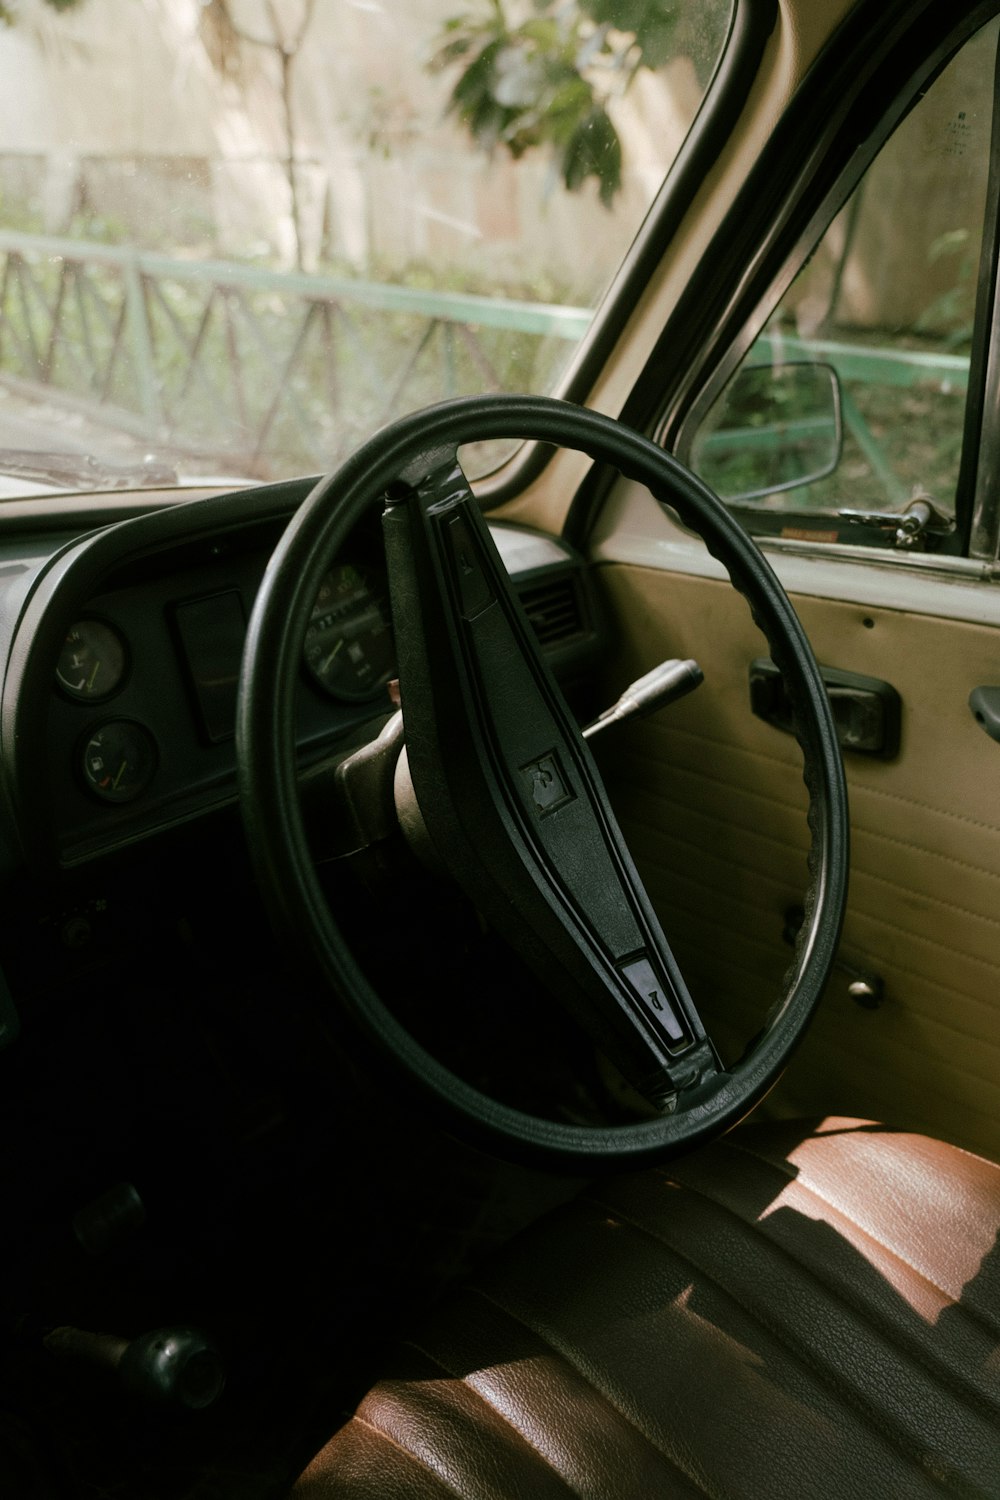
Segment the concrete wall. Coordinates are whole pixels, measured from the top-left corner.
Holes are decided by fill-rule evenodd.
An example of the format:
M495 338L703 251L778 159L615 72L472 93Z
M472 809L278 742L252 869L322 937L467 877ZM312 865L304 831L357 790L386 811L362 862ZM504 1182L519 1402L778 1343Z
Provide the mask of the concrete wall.
M550 284L553 296L588 301L597 296L634 234L697 105L698 87L688 64L675 65L667 92L651 78L641 80L621 118L627 135L627 180L612 213L599 204L593 191L567 195L542 159L512 164L500 154L491 163L444 114L451 81L413 64L429 56L443 19L463 8L460 0L318 0L305 43L294 64L293 102L303 249L307 266L332 257L376 276L422 260L452 267L459 277ZM202 249L214 254L294 259L279 67L273 50L243 45L220 57L219 38L198 0L85 0L79 9L58 16L39 0L23 0L17 27L0 31L0 189L10 213L26 215L50 232L126 229L150 247ZM233 0L241 27L265 37L272 33L261 0ZM291 36L297 24L301 0L278 0L281 22Z

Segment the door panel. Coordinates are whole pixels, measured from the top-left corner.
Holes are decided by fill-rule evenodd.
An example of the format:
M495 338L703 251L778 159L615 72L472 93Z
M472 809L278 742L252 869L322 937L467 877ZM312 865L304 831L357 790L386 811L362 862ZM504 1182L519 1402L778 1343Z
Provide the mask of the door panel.
M863 1009L848 995L849 978L837 971L809 1036L765 1110L782 1113L851 1113L916 1127L1000 1158L1000 748L975 722L966 702L973 687L1000 682L1000 628L801 595L794 600L820 663L890 681L903 702L901 754L891 763L849 754L846 758L852 822L852 882L841 954L885 981L885 1001L877 1010ZM800 753L794 739L750 714L748 664L768 651L739 594L716 580L613 561L597 569L622 643L608 697L664 656L696 657L705 671L706 683L688 699L611 737L601 753L615 806L667 933L710 1029L727 1056L736 1057L778 995L791 952L782 939L785 910L802 900L806 830Z

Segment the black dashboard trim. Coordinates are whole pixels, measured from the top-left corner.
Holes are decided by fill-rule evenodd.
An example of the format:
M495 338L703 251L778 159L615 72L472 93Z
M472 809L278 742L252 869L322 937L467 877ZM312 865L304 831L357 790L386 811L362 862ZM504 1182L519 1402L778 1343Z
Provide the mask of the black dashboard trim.
M171 613L182 600L230 588L241 567L245 613L283 530L316 482L306 478L178 502L64 539L57 529L52 550L25 548L30 560L12 569L6 590L0 581L0 638L7 650L0 709L0 864L9 874L23 864L39 876L70 869L237 801L233 740L207 741L201 731ZM132 608L143 590L149 590L150 630L170 639L172 709L190 719L179 730L186 748L164 746L160 726L147 724L161 753L157 775L138 799L123 804L101 803L86 793L73 750L108 713L143 720L138 690L94 703L69 702L54 681L54 666L68 626L75 620L98 613L117 623L111 595L129 593ZM513 525L501 526L518 555L510 564L520 586L530 586L540 577L565 578L579 597L584 628L574 640L556 642L546 653L559 674L581 676L598 651L603 632L583 561L561 542ZM380 712L379 702L336 703L303 673L300 742L304 765L316 760ZM184 774L183 756L192 764L194 738L200 747L197 775ZM130 652L137 644L125 630ZM516 541L522 531L528 550Z

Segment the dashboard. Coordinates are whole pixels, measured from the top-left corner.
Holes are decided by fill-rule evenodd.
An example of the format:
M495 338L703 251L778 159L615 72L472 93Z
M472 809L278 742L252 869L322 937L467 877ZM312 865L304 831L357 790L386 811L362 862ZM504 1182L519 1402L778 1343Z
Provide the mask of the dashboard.
M8 870L23 862L40 871L77 865L236 800L234 722L244 637L258 588L279 535L314 482L304 480L165 505L77 536L9 542L0 560L0 636L6 649L0 735L5 796L0 825L0 859ZM330 558L303 642L296 698L296 739L302 768L372 736L371 726L393 710L388 689L397 672L379 514L375 512L354 531L343 555ZM563 680L584 673L600 646L599 616L581 560L561 541L511 525L490 524L493 536L550 663Z

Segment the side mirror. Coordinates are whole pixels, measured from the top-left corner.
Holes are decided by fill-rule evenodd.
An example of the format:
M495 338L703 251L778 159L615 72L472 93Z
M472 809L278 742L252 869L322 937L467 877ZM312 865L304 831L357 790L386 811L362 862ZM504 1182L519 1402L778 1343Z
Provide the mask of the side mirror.
M819 480L832 474L840 461L843 439L841 389L834 367L813 361L742 367L721 394L696 435L690 454L690 465L723 500L737 503L757 500Z

